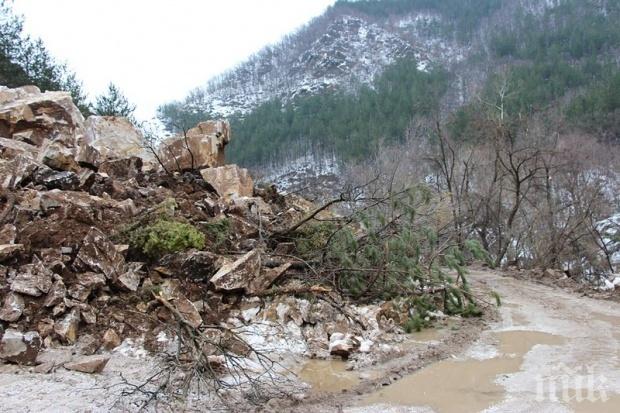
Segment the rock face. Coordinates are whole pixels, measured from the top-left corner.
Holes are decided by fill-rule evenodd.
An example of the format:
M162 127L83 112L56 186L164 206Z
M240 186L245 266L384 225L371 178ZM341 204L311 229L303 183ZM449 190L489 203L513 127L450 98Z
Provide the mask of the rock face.
M83 143L95 149L102 159L118 159L134 157L138 157L149 161L153 160L153 156L145 147L144 137L142 135L127 118L121 117L97 116L89 116L85 123L85 131ZM86 160L88 156L83 152L84 159Z
M34 332L21 333L19 330L9 329L4 332L0 341L0 359L11 362L21 364L34 365L41 346L41 339L38 333Z
M159 149L159 157L164 167L169 171L179 171L194 170L222 166L225 162L225 154L224 149L230 140L229 123L226 121L207 121L199 124L194 128L187 131L186 136L179 136L171 138L163 142Z
M228 165L219 167L204 169L200 171L204 180L214 187L220 196L225 198L236 197L252 197L254 185L253 181L247 169L240 168L236 165Z

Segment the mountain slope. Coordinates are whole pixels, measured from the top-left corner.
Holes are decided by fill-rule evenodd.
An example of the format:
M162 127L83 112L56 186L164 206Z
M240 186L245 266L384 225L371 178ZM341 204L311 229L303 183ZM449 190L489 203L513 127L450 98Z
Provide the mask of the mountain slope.
M620 108L620 93L616 91L620 44L620 1L614 0L386 0L345 1L340 0L324 14L276 46L268 47L236 68L194 91L182 102L172 102L159 108L162 120L171 127L200 117L232 117L236 137L230 151L234 161L251 166L293 159L311 152L344 158L361 158L371 155L380 142L396 142L405 138L409 122L416 117L445 117L452 113L457 120L456 133L466 133L470 103L479 100L493 101L499 83L511 88L506 108L513 113L526 113L556 106L569 116L572 125L609 139L617 139L619 131L617 112ZM426 73L429 87L412 87L413 78L424 79ZM411 71L411 77L401 75Z

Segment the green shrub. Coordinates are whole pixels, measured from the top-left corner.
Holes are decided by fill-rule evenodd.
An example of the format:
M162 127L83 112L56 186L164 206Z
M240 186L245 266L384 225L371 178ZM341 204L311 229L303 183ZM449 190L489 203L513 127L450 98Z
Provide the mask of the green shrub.
M204 224L204 228L209 237L213 242L214 249L217 249L225 243L229 236L231 232L231 221L227 218L223 218L218 220Z
M152 258L159 257L168 253L172 253L181 251L192 248L203 249L205 245L205 235L200 232L193 226L189 224L179 222L160 219L149 225L135 229L131 234L129 240L131 247L139 251Z

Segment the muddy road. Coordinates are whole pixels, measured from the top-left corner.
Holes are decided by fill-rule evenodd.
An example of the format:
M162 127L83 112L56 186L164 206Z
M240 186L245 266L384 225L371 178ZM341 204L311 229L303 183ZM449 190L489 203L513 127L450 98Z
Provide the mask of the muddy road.
M580 297L560 290L502 276L489 272L473 272L469 279L479 288L489 288L501 294L503 303L498 321L492 323L474 344L444 360L430 365L391 384L340 402L336 409L352 413L375 412L436 412L440 413L499 412L620 412L620 303Z

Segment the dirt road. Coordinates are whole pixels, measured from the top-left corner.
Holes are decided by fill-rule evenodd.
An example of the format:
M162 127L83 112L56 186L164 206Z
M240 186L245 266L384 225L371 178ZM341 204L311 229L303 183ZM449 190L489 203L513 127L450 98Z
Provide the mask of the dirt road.
M571 293L487 272L476 272L469 276L475 285L488 287L502 295L503 304L500 310L500 320L492 325L475 344L449 359L431 365L373 393L355 398L345 412L436 412L441 413L494 412L620 412L620 304L612 302L579 297Z

